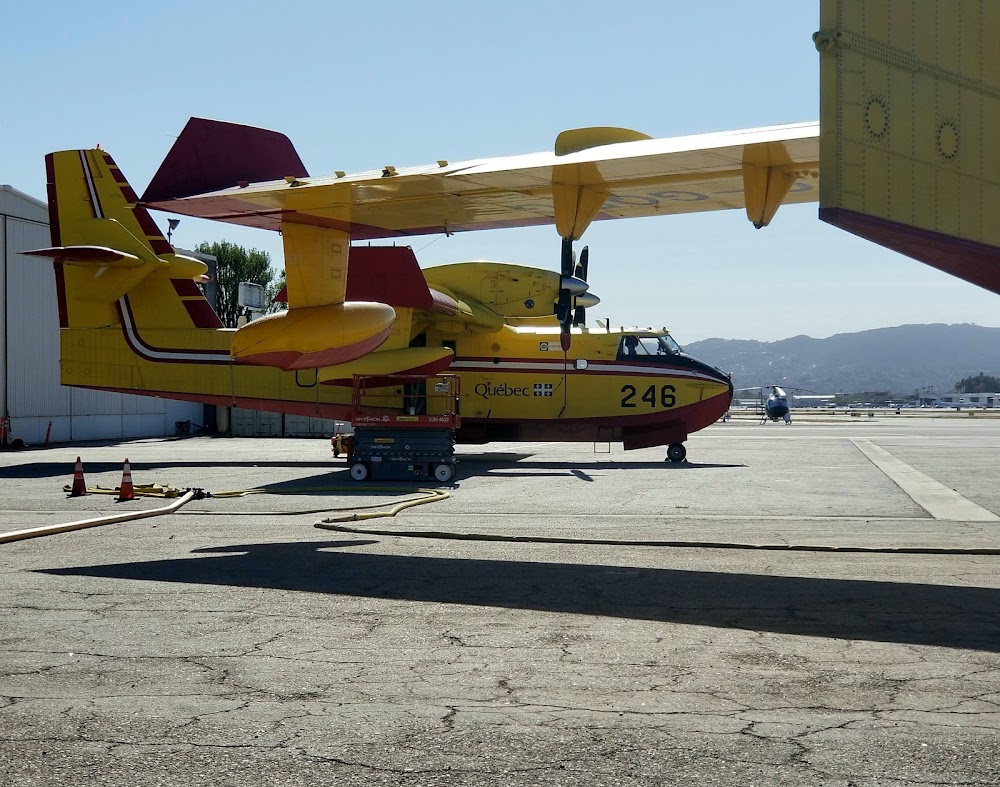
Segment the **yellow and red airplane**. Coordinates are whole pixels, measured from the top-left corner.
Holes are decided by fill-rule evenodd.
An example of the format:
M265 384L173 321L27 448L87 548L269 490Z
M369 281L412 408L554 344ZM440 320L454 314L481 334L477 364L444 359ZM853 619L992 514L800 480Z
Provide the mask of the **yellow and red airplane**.
M269 130L191 118L140 200L108 153L99 149L56 152L46 156L52 247L29 252L54 260L61 331L61 377L63 384L216 404L349 420L353 376L458 374L461 379L461 442L539 440L622 441L626 450L667 444L669 461L684 461L687 436L719 419L731 404L732 386L726 374L682 352L666 330L592 329L585 325L585 309L598 301L587 289L587 250L576 260L573 247L591 221L743 207L755 227L766 226L781 203L816 201L818 177L818 124L802 124L657 140L627 129L593 128L562 132L552 152L376 171L310 178L287 137ZM282 232L289 308L232 330L224 328L197 284L207 273L204 263L175 252L150 217L146 207ZM353 241L554 223L562 240L560 272L496 262L466 262L421 270L409 247L352 245ZM404 389L392 388L378 401L388 412L402 409Z

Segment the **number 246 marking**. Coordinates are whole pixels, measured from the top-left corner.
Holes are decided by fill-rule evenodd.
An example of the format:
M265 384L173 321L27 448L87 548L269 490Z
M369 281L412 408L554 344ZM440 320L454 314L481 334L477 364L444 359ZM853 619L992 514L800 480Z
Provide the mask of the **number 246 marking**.
M648 404L649 408L655 408L658 402L664 408L670 408L676 405L675 389L674 385L664 385L660 387L658 397L656 386L651 384L641 395L640 400ZM632 401L636 396L638 392L635 386L627 384L620 389L623 395L620 406L632 408L637 407L637 402Z

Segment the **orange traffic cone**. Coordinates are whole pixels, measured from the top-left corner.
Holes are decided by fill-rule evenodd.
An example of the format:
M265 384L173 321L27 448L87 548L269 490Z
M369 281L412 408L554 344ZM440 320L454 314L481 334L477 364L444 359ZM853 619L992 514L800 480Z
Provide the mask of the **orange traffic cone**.
M83 496L87 494L86 486L81 458L78 456L75 467L70 495L72 497Z
M126 457L123 467L123 475L121 485L119 488L119 495L117 499L119 502L131 500L135 499L135 493L131 473L129 460Z

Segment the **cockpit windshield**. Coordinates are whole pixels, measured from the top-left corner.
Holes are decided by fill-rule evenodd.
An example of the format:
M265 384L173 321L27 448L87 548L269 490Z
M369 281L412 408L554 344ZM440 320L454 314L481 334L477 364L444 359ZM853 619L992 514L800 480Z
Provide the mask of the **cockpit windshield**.
M649 358L659 356L677 355L681 352L680 346L667 334L655 336L641 336L629 334L622 335L618 358Z
M668 334L664 334L658 337L661 343L665 345L671 354L678 354L682 352L682 349L678 343Z

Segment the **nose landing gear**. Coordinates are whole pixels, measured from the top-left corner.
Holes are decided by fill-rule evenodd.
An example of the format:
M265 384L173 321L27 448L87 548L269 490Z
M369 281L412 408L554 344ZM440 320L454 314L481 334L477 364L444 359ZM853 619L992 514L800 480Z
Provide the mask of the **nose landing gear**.
M686 447L681 443L673 443L668 446L666 460L675 463L683 462L686 458Z

